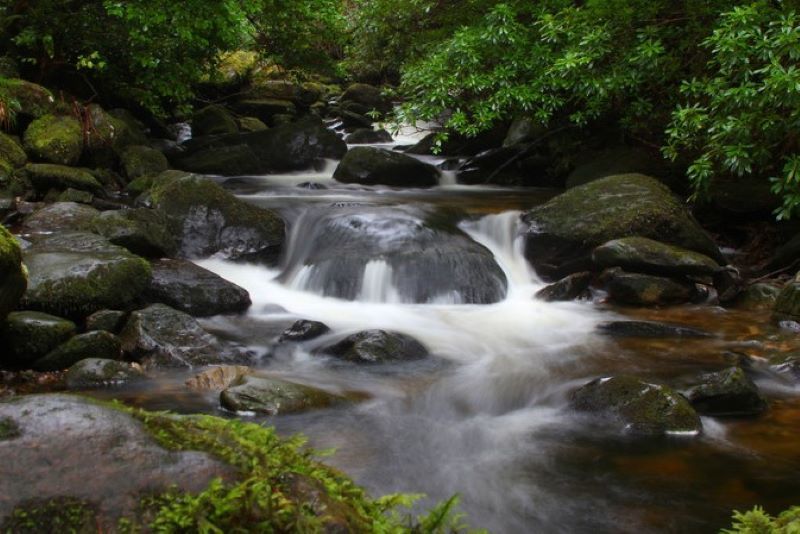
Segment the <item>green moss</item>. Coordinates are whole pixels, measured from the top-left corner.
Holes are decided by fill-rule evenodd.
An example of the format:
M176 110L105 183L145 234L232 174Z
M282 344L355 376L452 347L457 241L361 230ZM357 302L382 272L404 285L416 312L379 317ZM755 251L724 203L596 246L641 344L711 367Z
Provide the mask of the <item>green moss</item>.
M39 191L43 193L53 188L61 190L65 190L69 188L95 193L99 193L103 190L102 186L92 174L83 169L54 164L29 164L24 167L25 173L34 187Z
M159 151L146 146L138 145L133 145L125 149L120 155L120 159L126 176L130 179L134 179L146 175L154 175L166 171L169 167L166 157Z
M19 245L14 237L4 226L0 225L0 320L4 319L9 312L16 308L27 287L27 274L22 264L22 257Z
M77 163L83 151L83 129L80 122L76 118L68 116L45 115L33 121L28 127L24 134L24 145L27 152L36 158L51 163L66 165L73 165Z
M0 527L0 531L9 534L35 533L94 534L98 531L95 511L89 503L82 500L70 498L60 498L41 501L31 501L16 507Z
M17 423L12 419L8 417L0 417L0 441L9 440L13 439L20 436L21 432L19 427Z
M56 107L55 100L51 92L42 86L20 79L10 79L0 77L0 95L19 103L19 113L36 118L41 117L54 111Z
M27 156L17 140L10 136L0 132L0 160L4 160L9 163L12 167L19 167L23 165L27 162Z

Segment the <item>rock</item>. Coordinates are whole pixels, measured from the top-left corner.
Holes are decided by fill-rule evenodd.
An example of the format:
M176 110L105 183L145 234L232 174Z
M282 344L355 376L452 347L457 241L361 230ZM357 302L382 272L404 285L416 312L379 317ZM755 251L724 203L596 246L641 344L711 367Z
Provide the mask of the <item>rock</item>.
M571 301L579 298L587 293L593 276L591 272L583 272L568 276L563 279L540 290L536 294L536 298L549 302L560 301Z
M132 145L123 150L120 154L120 160L126 176L130 180L146 175L155 175L163 172L169 169L169 164L163 153L147 146L137 145Z
M89 192L69 188L60 193L55 202L72 202L89 205L93 202L95 198L93 194Z
M283 332L278 339L278 342L301 342L317 338L329 332L330 328L323 323L315 321L303 320L299 320Z
M773 318L779 322L789 321L796 322L800 322L800 273L781 290L777 298L773 311Z
M34 362L33 368L39 371L55 371L65 369L82 360L91 357L118 361L121 357L121 342L115 335L103 330L97 330L74 336L44 356Z
M447 157L459 156L470 157L488 150L500 147L503 143L507 130L502 123L495 128L472 137L466 137L456 134L449 134L446 140L437 143L438 132L434 132L427 135L416 144L406 150L406 154L425 155L439 155Z
M381 94L381 90L371 85L360 83L356 83L349 86L342 95L340 100L343 102L353 102L364 106L370 110L375 110L382 113L387 113L391 111L392 107L391 101Z
M361 114L350 111L342 110L341 115L342 123L345 129L353 130L366 128L371 129L373 121L368 117Z
M0 132L0 160L4 160L10 164L13 168L17 168L21 167L27 163L27 155L18 141L13 137L2 132Z
M162 259L151 263L153 275L149 286L145 292L144 298L151 302L160 302L191 315L201 317L227 313L238 313L246 311L251 305L250 297L246 290L205 269L187 261L181 260Z
M703 415L718 416L744 416L759 415L767 409L767 402L761 395L757 387L745 373L741 367L732 367L719 372L708 374L702 378L703 383L690 389L687 393L687 397L696 411Z
M574 410L597 415L618 426L625 432L641 435L655 436L673 433L700 433L701 423L699 417L686 398L665 386L645 382L635 377L623 375L614 377L600 378L588 383L572 393L570 403Z
M235 107L238 112L245 115L251 115L271 126L276 126L275 117L281 115L295 116L297 112L296 106L292 101L288 100L265 98L259 98L257 99L247 99L239 101Z
M602 268L619 267L627 271L668 276L712 276L721 269L717 262L702 254L642 237L628 237L610 241L594 249L592 256L593 262Z
M27 119L37 119L54 112L56 106L55 99L49 90L39 85L20 79L5 79L3 82L3 89L8 98L19 103L19 107L18 116Z
M769 363L769 369L773 372L783 377L787 377L790 382L800 382L800 355L795 353L786 355L782 354L770 358Z
M0 335L4 349L1 363L6 366L30 365L36 360L42 357L76 334L76 325L71 321L45 313L24 311L9 313Z
M230 387L221 393L220 402L223 407L229 410L237 412L252 412L276 415L305 411L312 409L328 407L343 399L318 389L273 378L268 378L256 376L245 376L238 385Z
M108 239L111 243L121 246L138 255L157 258L173 255L177 249L177 245L173 236L167 229L167 219L161 212L145 208L108 211L102 212L92 220L91 225L92 230Z
M223 345L221 341L201 328L195 319L189 315L162 304L154 304L144 309L132 312L120 335L123 351L133 359L142 363L148 367L191 367L225 363L239 363L247 359L247 355L240 350Z
M186 258L200 258L216 254L237 260L273 262L277 260L284 242L285 226L283 220L272 211L261 209L241 201L211 180L195 176L187 176L170 181L152 191L153 205L166 216L169 230L177 241L179 256Z
M620 175L604 178L570 190L525 213L522 218L527 227L525 234L525 255L540 275L548 281L590 268L590 253L596 247L611 240L634 236L646 237L704 254L719 262L725 262L717 247L686 210L672 195L666 187L655 179L642 175Z
M349 150L337 167L333 176L337 181L345 183L355 183L365 185L385 185L399 187L432 187L438 185L439 173L435 167L408 156L391 151L372 147L357 147Z
M669 178L671 173L668 164L660 153L656 150L650 150L640 147L628 147L623 146L599 150L587 150L575 156L576 164L574 169L567 177L565 186L569 189L574 188L608 176L625 174L638 173L657 177L662 180Z
M65 165L75 165L79 160L84 148L83 130L80 122L73 117L65 116L45 115L35 120L29 125L24 134L24 144L26 152L33 158L50 163Z
M726 178L717 177L710 181L708 192L708 197L715 208L728 214L741 217L751 215L757 215L770 216L775 209L781 206L781 198L771 191L772 184L760 176L745 175Z
M237 120L238 128L243 132L253 132L267 130L268 126L264 122L257 118L253 117L242 117Z
M196 111L192 117L192 136L219 135L239 132L236 121L232 114L224 107L219 105L210 105Z
M22 226L23 232L34 234L46 234L64 231L78 231L89 230L92 226L92 222L99 212L92 207L72 202L58 202L46 206L34 212L26 218Z
M127 122L107 112L100 106L96 104L90 104L85 109L85 119L89 124L85 132L85 141L84 154L87 161L93 166L110 168L116 166L117 154L126 147L133 144L141 144L145 142L144 136L137 127L132 129Z
M186 386L190 389L197 391L223 391L233 384L242 380L244 376L252 372L250 368L245 366L226 365L214 366L185 381Z
M145 145L147 142L147 132L143 123L139 120L128 110L120 108L109 110L107 113L125 125L126 130L127 145Z
M237 176L241 175L262 174L266 172L262 167L256 151L251 147L245 144L231 146L211 147L186 155L175 161L177 167L199 174L208 175Z
M690 327L656 322L636 321L611 321L599 324L597 328L599 333L617 338L649 338L653 339L670 338L698 338L713 337L710 333Z
M315 354L332 356L339 359L351 362L365 364L374 364L424 359L429 356L428 350L414 338L404 334L379 330L366 330L349 336L338 342L315 350Z
M64 379L68 389L92 389L120 385L145 378L144 374L138 365L127 362L97 358L87 358L77 362L68 369Z
M24 167L24 171L34 188L42 194L51 189L64 190L70 188L101 195L103 194L103 188L99 181L90 173L83 169L52 164L29 164Z
M370 127L366 128L361 128L356 130L345 138L345 142L349 144L372 144L391 143L393 140L391 134L384 129L374 130Z
M540 176L527 176L532 174L542 175L544 172L530 173L520 165L520 152L524 147L515 146L490 149L468 158L459 166L457 178L459 183L478 185L488 184L506 186L527 186L542 185L531 181Z
M538 121L525 117L520 117L514 119L509 127L502 145L504 147L510 147L522 143L531 142L544 135L546 131Z
M27 287L27 273L25 268L22 264L22 252L16 239L4 226L0 225L0 323L4 320L9 313L16 308Z
M93 400L71 395L54 395L31 395L0 404L0 418L9 418L19 429L18 437L0 442L0 456L14 460L0 463L0 517L6 518L16 506L66 497L91 502L102 517L80 532L115 532L119 515L135 517L140 510L142 496L159 494L169 490L194 494L201 492L216 478L231 479L235 470L204 453L165 450L143 425L128 414ZM31 530L21 529L15 532L37 531L35 527Z
M768 283L756 283L747 286L742 290L736 298L733 304L737 309L750 310L772 310L781 292L780 288Z
M89 315L86 319L86 330L89 331L103 330L115 334L119 333L127 318L126 312L115 310L101 310Z
M617 303L638 306L653 306L683 304L693 300L699 295L693 283L661 277L636 273L629 273L615 269L611 271L607 271L604 277L607 281L606 285L610 300Z
M29 271L29 283L22 304L25 308L76 318L82 318L99 310L115 307L125 308L138 298L149 282L151 273L149 264L143 259L133 255L126 250L111 244L98 236L76 232L59 234L39 241L22 254Z

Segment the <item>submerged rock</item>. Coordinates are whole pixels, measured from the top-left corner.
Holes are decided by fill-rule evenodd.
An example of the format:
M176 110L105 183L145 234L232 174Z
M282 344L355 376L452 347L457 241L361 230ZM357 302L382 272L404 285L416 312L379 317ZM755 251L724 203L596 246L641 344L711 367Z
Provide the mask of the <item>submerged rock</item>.
M592 261L602 268L620 267L626 271L671 276L708 276L713 275L721 269L718 263L705 255L643 237L630 237L610 241L594 249L592 253Z
M611 321L599 324L597 330L602 334L618 338L699 338L710 337L713 335L701 330L685 326L654 322L644 321Z
M574 273L566 277L559 281L547 286L536 293L536 298L549 302L562 301L571 301L579 298L587 293L593 276L590 272Z
M277 379L257 376L244 376L240 383L223 391L220 396L220 403L224 408L238 412L252 412L276 415L328 407L344 399L318 389Z
M317 338L329 332L330 328L323 323L315 321L304 320L300 320L295 322L292 326L283 332L278 339L278 342L301 342Z
M9 313L16 308L27 287L27 273L22 264L22 252L16 239L4 226L0 225L0 323L4 320Z
M68 389L90 389L120 385L144 378L144 374L140 367L136 364L116 360L96 358L87 358L77 362L68 369L64 379Z
M653 306L683 304L693 300L699 295L693 283L661 277L635 273L628 273L617 270L604 273L607 283L607 288L610 300L616 303L639 306Z
M399 187L432 187L438 184L439 172L434 166L422 162L414 158L393 151L372 147L357 147L349 150L336 169L333 176L338 182L366 185L385 185Z
M698 433L701 429L701 423L697 414L685 397L665 386L645 382L635 377L625 375L596 379L573 392L570 399L571 406L577 411L595 414L620 427L621 430L634 434L655 436L673 433Z
M29 365L45 355L76 334L76 326L73 322L63 318L40 312L23 311L10 313L0 331L0 338L4 348L0 363L4 365L21 366Z
M76 335L33 363L33 368L39 371L55 371L65 369L86 358L98 358L110 360L118 360L122 357L120 340L113 334L103 330L98 330Z
M739 366L731 368L704 376L703 383L689 390L687 396L693 407L701 414L715 416L740 416L757 415L767 410L767 402L761 395L757 387Z
M429 356L428 350L418 341L412 337L404 334L382 330L367 330L351 335L336 343L315 350L315 354L322 355L329 355L342 360L357 363L373 364L424 359Z

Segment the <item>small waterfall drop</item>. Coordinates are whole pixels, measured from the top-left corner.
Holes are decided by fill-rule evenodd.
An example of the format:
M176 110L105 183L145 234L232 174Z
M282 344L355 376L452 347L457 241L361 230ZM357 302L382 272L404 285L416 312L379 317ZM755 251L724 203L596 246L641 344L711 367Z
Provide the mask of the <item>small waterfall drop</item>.
M398 290L394 285L393 275L393 271L391 267L386 261L380 260L371 260L365 265L361 288L357 300L367 302L401 303L402 300Z

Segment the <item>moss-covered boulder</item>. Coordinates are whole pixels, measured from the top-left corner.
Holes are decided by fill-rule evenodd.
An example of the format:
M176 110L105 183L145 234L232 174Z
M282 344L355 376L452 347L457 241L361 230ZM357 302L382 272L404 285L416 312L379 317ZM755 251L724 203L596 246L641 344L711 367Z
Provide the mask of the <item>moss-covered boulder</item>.
M686 281L650 275L635 273L630 273L615 269L607 272L603 275L610 300L615 303L639 306L651 306L683 304L699 298L695 284Z
M80 360L69 368L65 376L65 383L68 389L93 389L119 385L143 379L145 375L138 365L127 362L93 357Z
M673 433L700 433L701 423L699 417L686 398L666 386L649 383L632 376L623 375L597 379L581 387L571 394L570 403L573 409L600 417L606 425L610 423L623 432L640 435L656 436Z
M390 133L384 129L375 130L370 127L366 127L357 129L345 138L346 143L351 144L371 144L392 143L393 139Z
M253 132L267 130L268 126L264 122L259 119L255 117L239 117L236 122L239 130L243 132Z
M32 367L39 371L55 371L65 369L77 362L90 357L106 359L117 360L121 358L121 344L118 337L106 331L98 330L74 336L67 341L34 362Z
M375 110L382 113L387 113L391 111L392 105L390 100L383 96L380 89L371 85L362 83L356 83L349 85L342 95L340 100L343 102L353 102L364 106L370 110Z
M145 208L136 208L102 212L91 221L91 230L107 238L111 243L124 247L134 253L146 257L160 257L169 256L175 253L177 247L174 237L167 228L167 221L162 212Z
M42 194L52 189L63 190L70 188L90 192L94 194L103 194L103 188L99 181L89 172L83 169L54 164L29 164L24 167L24 171L34 188Z
M131 145L123 150L120 154L120 161L126 177L130 180L146 175L156 175L169 169L169 163L163 153L147 146L139 145Z
M193 136L218 135L235 133L239 131L235 118L224 106L218 105L209 105L195 112L192 116L191 120Z
M275 117L284 115L294 116L298 113L295 105L291 100L287 100L268 98L249 98L239 101L235 106L235 110L241 114L255 117L262 121L270 126L276 126Z
M163 213L167 220L169 230L177 239L179 255L185 258L196 258L219 254L232 259L273 262L278 259L285 237L285 226L283 220L272 211L261 209L241 201L211 180L196 176L186 176L169 182L153 190L152 199L154 206Z
M439 174L437 168L411 157L397 152L371 147L355 147L346 154L336 169L333 178L340 182L367 185L385 185L399 187L432 187L438 184Z
M13 168L17 168L23 166L27 161L27 156L17 139L0 131L0 160L6 161Z
M0 78L0 93L7 95L9 99L14 100L20 104L19 115L27 119L35 119L54 112L56 107L56 103L55 99L50 91L44 87L28 81L20 79L6 79Z
M223 407L232 411L241 412L252 412L273 415L292 413L330 406L343 399L319 389L278 379L250 375L242 378L240 383L227 389L220 394L220 402Z
M129 145L145 143L144 137L138 129L134 129L125 121L104 110L100 105L90 104L85 109L85 119L89 123L85 133L85 139L84 156L87 163L98 167L116 167L119 152Z
M687 393L687 397L696 411L704 415L717 416L744 416L759 415L767 409L767 403L755 384L745 373L741 367L733 367L703 376L701 384L690 389Z
M4 226L0 225L0 321L4 320L8 313L16 308L27 287L27 275L26 270L22 264L22 253L19 245L15 238Z
M29 125L24 134L24 145L27 152L32 158L50 163L65 165L75 165L79 160L83 151L84 145L83 127L76 118L69 116L46 115L35 120Z
M0 363L5 366L28 366L54 349L76 334L76 324L66 319L48 314L37 312L24 311L10 313L0 329L0 337L4 348Z
M294 323L279 336L278 342L301 342L311 340L330 332L330 328L322 322L305 320L299 320Z
M708 256L672 245L667 244L643 237L629 237L610 241L594 249L592 253L592 261L601 268L620 267L627 271L670 276L711 276L720 270L719 264Z
M58 194L55 202L72 202L89 205L94 201L95 197L92 193L71 188L69 188Z
M190 176L190 173L176 170L169 170L155 175L147 175L141 176L129 182L125 187L126 191L132 196L136 197L148 192L152 189L157 187L164 186L168 183L183 177Z
M591 283L593 275L589 272L582 272L573 274L543 288L536 293L536 298L549 302L560 301L569 301L589 296L589 287Z
M371 364L418 360L428 357L429 353L425 346L412 337L404 334L382 330L367 330L350 335L336 343L316 349L314 354L331 356L343 360L356 363Z
M522 218L525 225L525 255L540 275L549 280L556 279L591 267L590 255L593 249L611 240L634 236L645 237L701 253L719 262L724 261L717 247L684 207L662 183L648 176L633 174L607 177L567 191L548 202L525 213Z
M111 333L117 334L124 325L128 315L127 313L119 310L100 310L86 317L85 326L87 331L104 330Z
M99 211L89 206L73 202L56 202L35 211L23 220L22 231L29 234L48 234L63 231L85 231L91 229L93 220L99 215Z
M21 304L26 308L81 319L96 311L116 307L124 308L132 304L141 294L149 282L151 271L147 261L93 234L75 232L56 235L39 241L23 253L25 263L29 270L29 285Z

